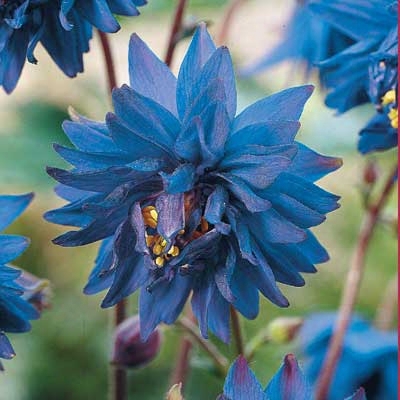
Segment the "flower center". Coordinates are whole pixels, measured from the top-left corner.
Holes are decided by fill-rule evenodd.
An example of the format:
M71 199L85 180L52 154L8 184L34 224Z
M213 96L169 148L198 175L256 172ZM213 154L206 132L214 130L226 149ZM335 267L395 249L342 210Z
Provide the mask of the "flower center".
M157 232L158 220L158 212L155 206L149 205L142 208L142 214L145 227L145 238L147 247L150 249L155 264L160 268L164 266L167 261L174 257L178 256L184 247L190 242L199 238L212 229L209 223L202 216L196 228L191 230L187 227L181 229L175 237L173 243L168 243L167 239L165 238ZM185 194L184 204L185 214L185 220L188 221L193 210L193 193L189 193Z

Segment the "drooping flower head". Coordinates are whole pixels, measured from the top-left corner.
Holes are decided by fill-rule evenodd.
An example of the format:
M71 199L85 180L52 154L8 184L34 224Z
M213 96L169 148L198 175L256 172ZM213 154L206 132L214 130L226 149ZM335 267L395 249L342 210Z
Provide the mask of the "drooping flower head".
M312 69L315 69L317 63L331 57L345 49L354 43L354 40L325 21L315 16L302 1L296 1L295 7L289 21L285 26L285 30L282 40L271 50L253 65L248 66L242 71L242 75L246 76L259 73L268 68L283 61L288 60L299 62L304 66L305 76L307 79ZM319 77L322 84L324 84L324 77L322 71Z
M77 115L62 126L76 149L56 146L57 152L75 167L70 171L49 167L48 173L61 183L57 190L70 204L46 214L48 221L82 228L62 234L54 242L64 246L79 246L102 240L96 264L84 292L89 294L110 288L101 306L110 307L140 288L139 310L142 336L145 340L160 322L174 323L191 293L193 311L198 320L202 334L206 337L208 328L225 341L229 341L229 307L233 306L249 319L258 315L259 291L278 306L289 306L276 282L297 286L305 285L300 272L316 272L314 264L326 261L329 256L308 228L325 221L325 214L337 208L338 197L319 188L314 181L339 167L341 160L320 155L293 140L299 128L298 119L312 90L311 85L292 88L258 101L236 116L236 89L232 63L227 47L216 48L203 23L196 32L176 78L171 72L136 35L131 36L129 57L130 69L130 85L113 91L114 113L107 114L105 123L94 122Z
M15 353L5 333L12 333L25 332L30 330L31 326L29 321L39 317L39 313L27 300L23 298L24 288L16 282L22 272L7 265L22 253L28 245L28 240L23 237L15 235L6 235L0 235L0 358L6 359L10 359L14 357ZM17 196L8 196L4 195L0 196L0 230L4 229L16 218L22 213L32 199L32 194ZM3 369L1 362L0 369Z
M359 316L354 316L346 333L342 353L335 373L327 400L338 400L352 393L361 385L365 390L368 400L394 400L398 399L397 384L398 378L397 355L398 350L397 339L397 332L387 332L379 331ZM330 338L332 334L336 317L336 313L316 313L305 319L304 324L299 334L301 347L306 357L304 368L304 373L311 383L315 384L324 359Z
M361 104L369 102L375 106L377 113L360 133L361 137L358 147L362 153L378 150L385 150L397 146L397 86L398 82L397 69L398 48L397 25L397 2L392 0L344 0L333 2L326 0L309 0L309 8L320 18L353 39L355 43L344 51L320 63L321 72L326 77L325 82L330 91L326 98L326 104L341 113Z
M264 390L249 367L244 357L240 355L230 368L225 382L223 394L219 396L218 400L295 400L310 400L313 398L312 393L312 388L303 374L294 355L290 354L285 356L282 366L276 374L271 380ZM350 397L346 397L346 400L366 400L364 391L361 387ZM343 396L340 400L344 400Z
M89 52L89 41L92 36L92 25L103 32L116 32L120 27L112 13L131 16L139 14L137 7L146 4L146 0L23 0L0 0L0 84L8 94L13 91L21 74L26 59L33 64L37 62L33 53L37 44L41 42L58 67L69 77L74 77L78 73L83 71L83 53Z

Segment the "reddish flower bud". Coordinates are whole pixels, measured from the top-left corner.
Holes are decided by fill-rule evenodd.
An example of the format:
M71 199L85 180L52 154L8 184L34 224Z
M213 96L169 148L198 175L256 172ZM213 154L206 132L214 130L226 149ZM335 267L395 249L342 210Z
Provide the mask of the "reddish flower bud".
M364 170L363 179L365 184L371 185L375 183L379 176L379 169L377 165L374 161L369 161L366 166Z
M143 342L140 337L140 324L138 315L134 315L117 326L114 335L114 345L110 363L125 367L141 367L151 361L159 352L161 341L161 334L157 328L149 337L147 341Z

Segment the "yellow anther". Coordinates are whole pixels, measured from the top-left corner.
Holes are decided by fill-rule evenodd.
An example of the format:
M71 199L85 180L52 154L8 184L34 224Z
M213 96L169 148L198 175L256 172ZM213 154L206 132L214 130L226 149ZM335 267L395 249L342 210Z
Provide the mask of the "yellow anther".
M152 251L153 251L153 254L157 255L161 255L163 251L163 247L159 244L157 244L159 243L155 244Z
M171 246L171 247L168 252L167 254L168 254L174 257L178 256L180 251L179 252L179 248L176 246Z
M154 207L150 210L150 215L157 223L158 219L158 213Z
M382 102L382 105L387 105L393 103L395 103L396 99L396 93L394 89L392 89L385 93L385 95L381 98Z
M179 231L178 234L183 235L185 232L185 230L183 229Z
M200 224L201 226L201 231L202 233L206 233L207 232L209 227L208 222L205 220L206 219L202 217L201 220Z
M146 244L149 248L150 247L154 244L155 240L155 236L151 235L147 235L147 233L145 237L146 243Z
M163 237L160 241L160 245L163 247L165 247L167 244L167 242Z
M158 256L155 260L156 265L160 267L164 266L165 261L164 258L159 256L159 258Z
M390 118L391 126L396 129L398 128L398 110L394 108L393 108L389 111L388 116L389 120Z

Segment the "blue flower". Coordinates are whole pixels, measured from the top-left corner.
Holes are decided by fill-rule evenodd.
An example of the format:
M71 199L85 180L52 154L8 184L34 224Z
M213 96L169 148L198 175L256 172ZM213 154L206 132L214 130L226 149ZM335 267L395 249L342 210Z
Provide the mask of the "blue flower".
M328 400L337 400L349 395L361 385L364 389L369 400L397 400L397 332L385 332L377 330L360 317L354 315L345 337L343 351L331 387ZM311 383L315 383L325 356L328 344L332 334L336 313L316 313L307 318L299 334L301 346L307 358L304 369L305 374Z
M225 382L223 394L217 400L280 400L312 400L312 388L307 381L300 368L295 357L291 354L287 354L284 359L283 364L279 370L264 390L249 367L244 357L239 356L231 367L229 371ZM348 397L344 400L366 400L363 389L358 389L351 397ZM342 396L341 400L345 399Z
M360 133L359 150L363 153L379 150L385 150L397 145L397 46L397 3L392 0L344 0L333 2L326 0L310 0L309 7L317 16L354 40L355 44L336 55L319 64L321 72L324 76L324 81L330 91L326 98L326 104L341 113L361 104L369 102L375 106L377 113Z
M7 265L22 253L28 245L28 240L23 237L15 235L6 235L4 234L0 236L0 358L7 359L12 359L15 355L14 351L5 333L12 332L12 333L29 331L31 327L29 320L35 319L39 317L39 312L26 300L22 297L24 293L24 288L16 282L22 272ZM32 199L32 194L16 196L8 196L4 195L0 196L0 231L7 227L17 217L22 213ZM0 370L3 369L1 362L0 364Z
M285 27L286 28L284 36L280 42L270 51L262 57L259 61L243 70L242 75L246 76L258 73L276 64L286 60L298 61L302 63L304 67L306 77L308 77L311 71L317 63L333 56L353 44L354 40L344 34L322 19L315 16L304 4L297 2L291 18ZM324 77L322 72L320 78L322 85L324 82Z
M75 168L69 171L49 167L48 173L61 183L56 192L70 204L46 214L48 221L75 226L82 229L68 232L55 239L55 243L64 246L79 246L102 240L96 264L85 290L88 295L109 288L101 306L108 307L141 288L139 301L141 333L145 340L160 322L171 324L176 320L188 298L192 293L192 307L205 338L209 329L225 341L229 340L229 309L231 305L249 319L258 315L259 291L278 306L288 307L288 303L275 282L298 286L305 285L300 272L316 272L314 264L327 261L328 255L308 228L325 221L325 214L337 208L338 198L315 185L314 181L339 167L341 160L320 155L293 140L300 126L298 119L312 90L311 85L292 88L258 101L236 116L236 89L232 63L227 47L216 48L202 24L194 37L176 78L136 35L131 36L129 59L131 83L113 91L114 113L107 114L105 123L94 122L78 115L63 124L63 128L76 149L56 145L55 150Z
M112 13L124 15L138 15L137 7L146 4L146 0L23 0L0 0L0 84L8 94L13 91L21 74L26 59L32 63L38 63L32 52L40 41L54 61L67 76L74 77L79 72L83 72L83 53L89 52L89 41L92 36L92 25L103 32L116 32L120 27Z

